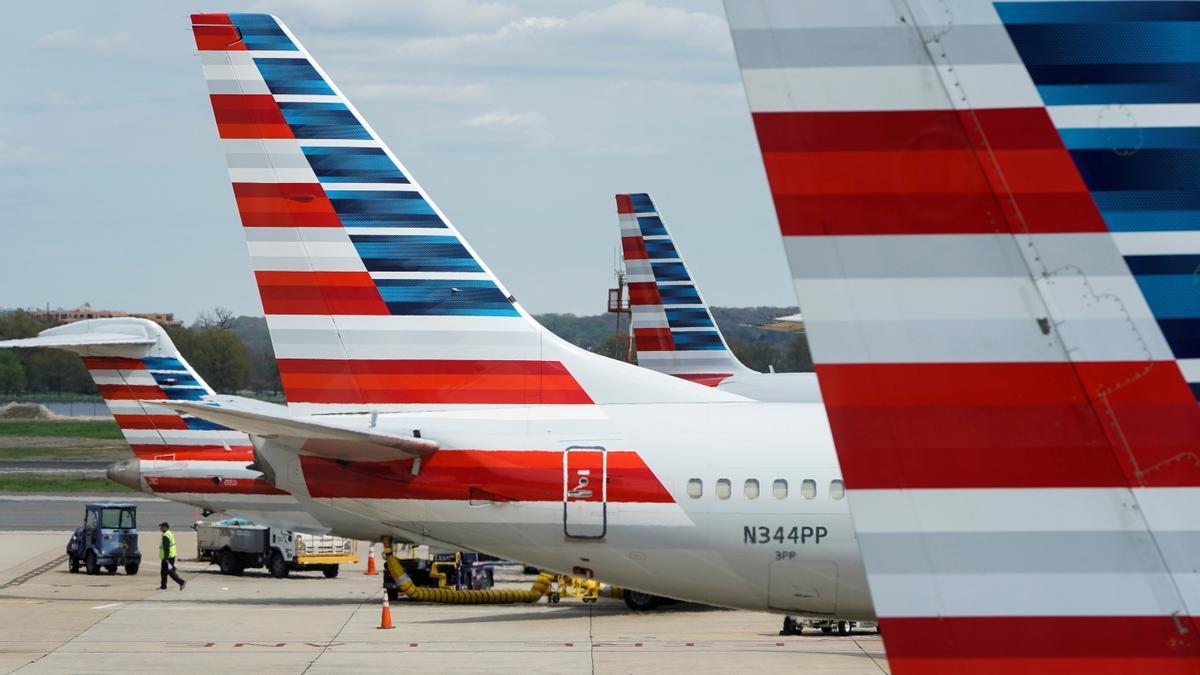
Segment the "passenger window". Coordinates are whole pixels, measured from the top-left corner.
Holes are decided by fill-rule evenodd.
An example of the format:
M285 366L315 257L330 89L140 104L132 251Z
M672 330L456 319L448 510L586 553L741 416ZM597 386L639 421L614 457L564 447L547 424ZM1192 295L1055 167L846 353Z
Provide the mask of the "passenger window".
M788 493L788 482L784 479L776 479L773 484L773 496L777 499L783 499L787 497Z
M839 500L845 497L845 491L844 482L839 479L833 479L830 484L830 495L833 500Z
M703 492L703 484L701 479L697 478L688 480L687 491L688 496L694 499L697 499L701 497Z
M760 490L759 487L759 483L757 479L747 479L744 484L744 494L747 499L758 499Z
M731 481L728 479L719 479L716 483L716 494L718 498L723 500L728 499L731 495Z
M812 499L816 497L817 489L815 480L809 479L802 480L802 496L806 499Z

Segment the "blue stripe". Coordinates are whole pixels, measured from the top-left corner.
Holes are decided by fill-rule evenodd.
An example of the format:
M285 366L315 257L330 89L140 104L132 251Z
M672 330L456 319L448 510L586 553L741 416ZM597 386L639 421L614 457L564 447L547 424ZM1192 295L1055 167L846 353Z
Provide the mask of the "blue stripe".
M272 94L335 95L333 91L307 59L301 58L255 58L254 62Z
M1200 318L1200 279L1194 274L1167 274L1139 275L1135 277L1153 314L1157 319Z
M1165 318L1158 321L1160 327L1175 357L1179 359L1200 357L1200 319L1190 318Z
M1190 82L1186 83L1111 85L1059 85L1037 86L1038 91L1046 105L1122 104L1189 103L1200 101L1200 84Z
M204 399L207 395L205 391L201 389L189 388L161 387L169 400L199 401Z
M1193 127L1135 127L1133 128L1078 128L1060 129L1059 133L1064 143L1069 150L1137 151L1148 148L1200 149L1200 129Z
M158 385L165 387L168 386L200 386L200 384L192 375L185 373L180 373L158 372L151 371L151 374Z
M493 282L486 280L396 279L376 279L375 283L384 301L393 315L519 316L514 306Z
M672 337L677 351L709 350L724 350L725 348L718 333L704 331L700 332L672 332Z
M143 357L142 362L148 370L187 370L179 359L171 357Z
M671 240L666 239L660 240L644 240L645 248L650 259L675 259L680 257Z
M1126 256L1125 259L1133 275L1195 275L1200 272L1200 254L1179 254L1177 255L1136 255Z
M389 183L408 184L409 180L386 154L382 148L362 147L302 147L303 151L318 180L324 183Z
M690 285L680 286L666 286L659 283L657 286L660 297L664 305L691 304L701 304L701 300L695 287Z
M1094 72L1080 74L1086 78L1105 73L1104 64L1180 64L1200 61L1200 24L1189 22L1092 23L1075 20L1068 20L1062 23L1034 25L1008 25L1007 30L1024 63L1032 68L1045 65L1089 65L1095 68Z
M404 227L443 228L446 226L419 193L402 191L361 191L327 190L327 195L335 211L345 227Z
M713 327L714 325L707 310L703 308L678 308L674 309L668 308L664 309L670 328L690 328Z
M670 263L651 263L652 270L657 281L688 281L690 278L683 263L679 262L674 262Z
M649 195L644 193L630 194L631 203L635 213L641 213L654 212L655 210L653 203Z
M659 216L640 216L636 218L643 236L650 236L667 235L668 233L664 225Z
M1117 2L1103 0L1099 1L1063 2L995 2L995 7L1002 21L1007 24L1079 23L1149 21L1200 21L1200 5L1190 1L1165 1Z
M453 236L355 235L351 238L368 271L404 271L483 272L482 268L459 240Z
M1101 210L1103 216L1111 231L1117 232L1152 231L1183 231L1200 230L1200 211L1123 211Z
M1130 154L1122 154L1108 150L1075 150L1070 153L1082 177L1090 190L1107 192L1132 190L1137 191L1155 191L1168 187L1179 192L1196 193L1200 190L1200 150L1146 148Z
M251 50L299 51L270 15L245 13L230 13L228 16L241 35L246 48Z
M233 431L227 427L195 417L185 416L183 418L189 430L204 431Z
M345 104L340 103L278 102L279 107L294 135L300 139L339 139L370 140L371 136L355 117Z
M1200 401L1200 384L1196 383L1189 383L1189 386L1192 391L1193 395Z

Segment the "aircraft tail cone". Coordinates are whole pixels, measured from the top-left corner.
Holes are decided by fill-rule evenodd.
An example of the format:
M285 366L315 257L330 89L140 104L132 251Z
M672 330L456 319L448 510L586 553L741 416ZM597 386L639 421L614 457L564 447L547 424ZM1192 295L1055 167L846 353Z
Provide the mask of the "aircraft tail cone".
M389 598L386 592L383 595L383 600L381 620L381 624L377 629L393 629L394 627L391 616Z

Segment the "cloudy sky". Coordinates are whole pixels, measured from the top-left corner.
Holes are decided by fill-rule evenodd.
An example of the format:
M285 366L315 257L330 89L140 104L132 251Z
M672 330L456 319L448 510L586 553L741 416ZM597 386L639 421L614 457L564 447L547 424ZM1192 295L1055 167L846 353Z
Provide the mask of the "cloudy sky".
M39 2L8 5L0 34L4 92L0 105L0 306L75 306L174 311L189 319L203 309L222 305L239 313L262 314L188 23L188 11L271 11L288 25L525 307L536 312L600 313L612 278L617 238L613 193L644 190L654 196L710 303L724 305L794 304L769 196L720 0L483 1L469 0L262 0L206 7L160 2Z

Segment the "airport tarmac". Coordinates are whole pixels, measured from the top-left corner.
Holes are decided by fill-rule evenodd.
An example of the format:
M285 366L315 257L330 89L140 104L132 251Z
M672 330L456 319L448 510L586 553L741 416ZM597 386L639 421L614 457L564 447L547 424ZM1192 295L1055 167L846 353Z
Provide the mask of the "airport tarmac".
M713 609L683 604L644 614L631 612L618 600L604 599L592 606L565 597L559 605L452 606L417 603L402 599L391 606L395 630L378 630L382 598L379 577L364 576L365 560L332 580L311 572L278 581L255 569L238 578L220 575L213 566L187 559L179 564L188 588L159 591L152 532L143 532L147 562L138 576L69 574L62 554L69 532L0 532L0 653L0 671L29 673L154 671L291 673L362 672L404 669L474 673L599 673L670 672L709 673L737 671L860 674L889 672L878 634L777 636L781 617L764 613ZM527 586L533 579L514 570L498 573L498 586ZM180 527L177 533L181 554L194 555L195 533Z

